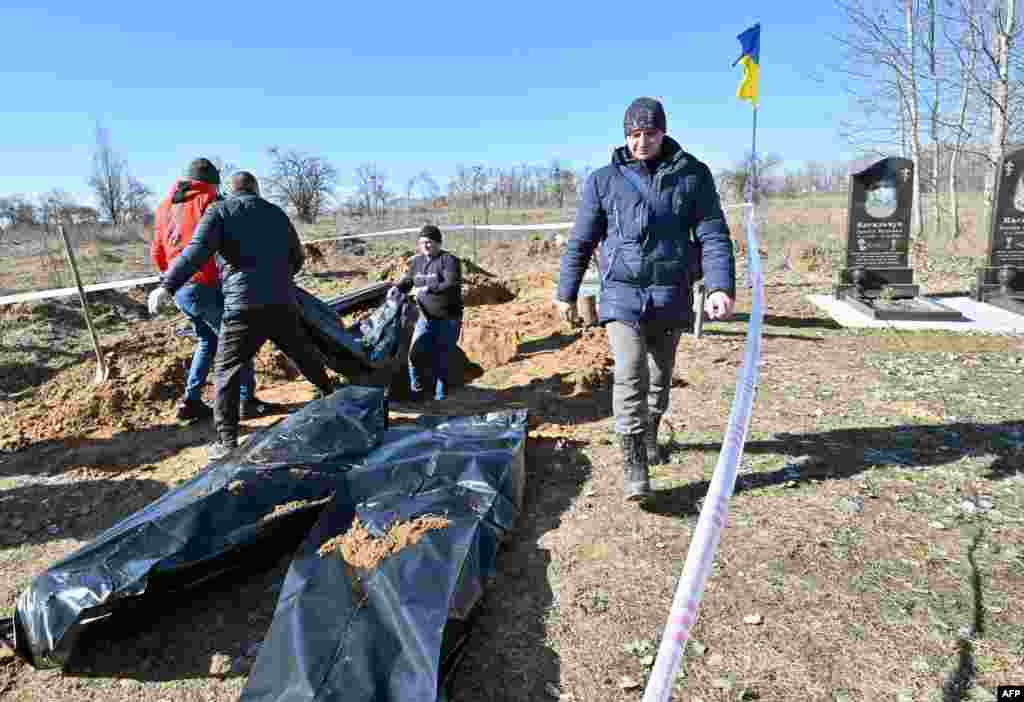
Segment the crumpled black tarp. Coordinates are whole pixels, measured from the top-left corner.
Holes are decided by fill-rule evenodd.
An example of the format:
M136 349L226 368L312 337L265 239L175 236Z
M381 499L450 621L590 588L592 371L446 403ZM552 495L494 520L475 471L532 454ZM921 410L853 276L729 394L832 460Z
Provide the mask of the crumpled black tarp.
M370 317L347 329L341 325L336 308L296 286L296 294L302 320L325 359L330 368L351 378L384 368L394 370L400 342L403 317L407 303L404 299L388 300L378 307Z
M17 600L14 621L15 650L38 668L66 664L84 627L98 619L117 614L141 598L157 598L249 564L254 559L277 558L295 548L333 494L346 484L342 475L378 444L388 422L386 389L350 385L251 436L242 446L140 511L133 514L37 576Z
M421 418L415 426L392 427L361 465L346 473L346 489L337 491L297 553L288 572L269 631L241 696L242 702L366 701L436 702L441 684L457 662L486 583L494 574L498 545L511 531L523 503L526 412L521 410L455 419ZM390 525L430 514L447 516L450 525L427 533L421 541L398 552L368 572L350 567L336 553L321 557L317 549L332 537L347 531L357 516L374 535L383 535Z

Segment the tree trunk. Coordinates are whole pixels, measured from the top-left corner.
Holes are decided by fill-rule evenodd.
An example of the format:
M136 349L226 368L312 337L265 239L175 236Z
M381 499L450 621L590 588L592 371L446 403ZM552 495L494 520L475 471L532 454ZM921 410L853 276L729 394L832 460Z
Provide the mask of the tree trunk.
M909 120L911 155L915 176L913 180L912 191L913 212L912 217L912 236L919 238L923 235L924 210L921 195L921 147L919 129L920 122L919 109L919 97L915 64L915 51L914 4L913 0L905 0L905 14L908 61L908 73L907 98L909 105Z
M1012 36L1015 30L1015 0L1006 0L1006 14L1002 27L998 26L999 18L997 12L993 12L993 54L997 67L998 75L993 82L992 91L991 119L992 127L989 155L992 164L985 181L985 197L986 211L990 212L996 183L998 163L1004 152L1007 130L1009 86L1009 55Z
M960 222L957 174L963 146L967 138L966 121L969 103L971 81L976 69L978 55L976 39L973 30L968 30L964 35L968 42L966 49L968 53L966 63L961 62L960 78L961 82L959 118L956 127L956 132L950 157L949 176L949 198L952 223L952 239L958 239L962 232Z
M942 230L942 214L939 194L940 190L941 138L939 131L939 107L940 85L936 68L936 55L937 49L935 37L936 14L935 9L935 0L929 0L928 6L929 18L929 35L928 39L929 65L929 74L932 85L932 101L930 115L930 133L933 144L933 152L931 182L932 225L931 229L933 236L941 236Z

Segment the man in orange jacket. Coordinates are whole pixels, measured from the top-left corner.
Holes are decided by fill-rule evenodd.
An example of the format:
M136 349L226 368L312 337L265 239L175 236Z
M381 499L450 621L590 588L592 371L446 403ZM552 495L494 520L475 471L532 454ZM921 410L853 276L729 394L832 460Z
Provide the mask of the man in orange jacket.
M177 407L177 418L185 422L212 418L213 410L202 401L201 394L216 354L224 304L220 283L220 272L212 256L174 296L176 306L191 320L197 341L186 383L185 393ZM157 209L151 255L154 264L163 274L191 240L196 227L209 205L220 199L218 188L221 179L218 170L207 158L197 158L190 163L187 177L178 180ZM241 418L251 418L282 411L280 406L258 400L255 396L255 369L251 361L241 370L240 413Z

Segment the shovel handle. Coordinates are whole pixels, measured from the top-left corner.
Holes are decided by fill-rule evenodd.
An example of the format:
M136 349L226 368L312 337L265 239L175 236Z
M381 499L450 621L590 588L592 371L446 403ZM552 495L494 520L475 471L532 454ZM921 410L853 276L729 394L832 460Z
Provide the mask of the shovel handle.
M108 376L108 371L99 342L97 335L91 321L87 301L74 254L63 224L58 224L58 230L62 238L66 254L72 270L82 307L83 314L94 348L97 359L98 365L95 379L96 383L102 383Z

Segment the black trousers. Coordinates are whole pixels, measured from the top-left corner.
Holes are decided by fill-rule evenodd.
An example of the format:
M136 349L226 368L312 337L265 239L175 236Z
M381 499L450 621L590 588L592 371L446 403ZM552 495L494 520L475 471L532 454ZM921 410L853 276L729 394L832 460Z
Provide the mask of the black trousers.
M220 331L219 342L215 363L215 378L216 396L214 408L215 426L221 439L237 440L238 431L241 373L246 364L253 359L267 339L271 341L296 364L306 378L325 393L331 390L331 382L326 372L324 359L301 322L297 307L290 305L275 305L241 310L225 310Z

